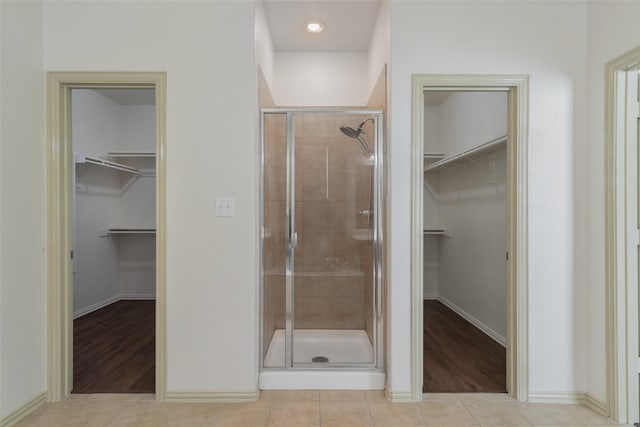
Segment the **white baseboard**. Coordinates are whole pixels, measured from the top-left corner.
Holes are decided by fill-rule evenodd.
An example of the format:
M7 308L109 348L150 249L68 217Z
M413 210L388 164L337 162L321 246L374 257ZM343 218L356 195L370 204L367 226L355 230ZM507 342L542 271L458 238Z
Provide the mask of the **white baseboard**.
M489 327L485 324L449 300L444 297L440 295L436 298L449 308L455 312L491 338L502 346L506 348L506 338L496 332Z
M46 402L47 398L47 393L43 392L38 395L31 400L20 407L0 420L0 427L9 427L14 425L38 409L42 405Z
M424 294L423 297L424 300L438 300L438 294L434 293L430 294Z
M385 394L387 398L390 402L397 403L401 403L414 402L413 395L411 392L395 392L387 390L385 390Z
M155 293L151 294L145 293L131 293L127 294L119 294L119 300L155 300L156 298Z
M80 317L100 309L115 302L119 301L119 295L115 295L106 299L85 307L78 310L73 313L73 319L76 319Z
M608 408L607 404L603 401L597 399L590 394L585 392L585 403L589 408L603 416L608 416Z
M198 391L167 391L165 398L165 402L207 403L216 402L224 403L225 402L252 402L258 400L259 394L259 390L243 392L220 392Z
M529 401L536 403L574 404L586 405L591 409L603 416L607 416L607 404L597 399L590 394L585 392L557 392L535 391L531 391L529 394Z
M78 310L73 313L73 318L74 320L85 315L98 310L109 305L122 300L155 300L155 294L141 294L119 294Z

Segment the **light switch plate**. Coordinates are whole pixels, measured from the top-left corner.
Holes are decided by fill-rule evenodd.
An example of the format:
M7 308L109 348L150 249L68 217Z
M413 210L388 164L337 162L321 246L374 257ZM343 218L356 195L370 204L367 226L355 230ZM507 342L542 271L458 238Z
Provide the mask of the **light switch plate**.
M216 216L221 217L231 217L235 216L235 197L230 197L216 197Z

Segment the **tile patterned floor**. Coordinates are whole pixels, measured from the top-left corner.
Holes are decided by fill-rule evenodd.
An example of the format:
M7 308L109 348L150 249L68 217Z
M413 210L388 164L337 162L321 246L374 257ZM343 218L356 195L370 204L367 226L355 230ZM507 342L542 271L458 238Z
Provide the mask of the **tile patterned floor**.
M389 403L381 391L262 391L259 401L250 403L156 403L153 395L116 395L112 394L84 395L74 395L62 402L46 404L16 425L21 427L34 426L77 426L88 427L107 426L111 427L122 426L186 426L191 427L210 426L400 426L608 426L616 424L583 406L577 405L542 404L517 402L502 394L430 394L420 403Z

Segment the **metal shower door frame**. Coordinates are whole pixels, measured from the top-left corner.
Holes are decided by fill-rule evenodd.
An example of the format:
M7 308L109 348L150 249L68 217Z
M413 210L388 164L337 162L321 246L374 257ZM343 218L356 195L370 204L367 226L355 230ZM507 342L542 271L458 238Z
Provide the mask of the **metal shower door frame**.
M384 121L382 111L361 109L324 109L304 108L290 109L268 108L260 111L260 233L261 238L260 247L260 338L259 342L260 354L259 369L283 369L264 367L264 263L264 218L265 130L265 116L269 114L280 114L286 116L286 163L285 246L286 250L285 271L285 369L383 369L384 359L383 325L384 320L382 309L384 302L383 282L384 276L382 260L383 256L383 219L384 207L381 195L384 189L383 140ZM295 276L295 250L297 246L297 232L295 228L295 122L296 114L319 114L368 115L373 117L375 132L373 146L373 223L372 229L373 275L373 295L372 302L373 322L372 363L327 363L320 366L312 363L297 363L293 362L294 342L293 338L295 327L294 323L295 303L294 298Z

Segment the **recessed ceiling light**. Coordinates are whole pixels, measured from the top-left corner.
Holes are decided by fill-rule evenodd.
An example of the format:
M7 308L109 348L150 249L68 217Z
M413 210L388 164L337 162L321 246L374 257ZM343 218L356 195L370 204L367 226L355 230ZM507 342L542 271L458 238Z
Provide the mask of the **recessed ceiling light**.
M324 24L320 22L309 22L306 26L306 28L307 32L312 33L318 33L322 32L325 28Z

